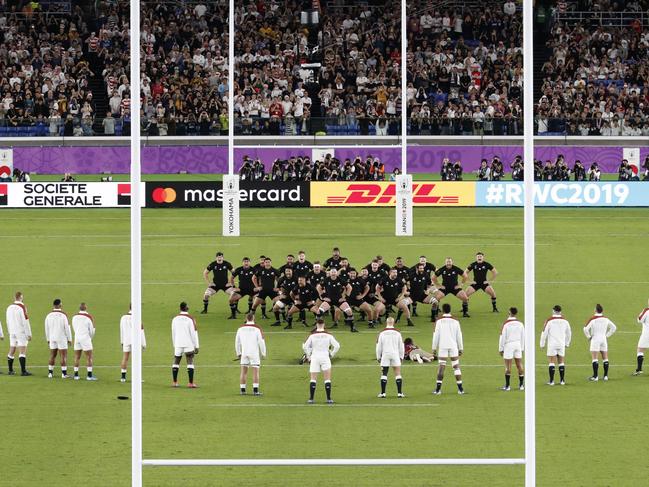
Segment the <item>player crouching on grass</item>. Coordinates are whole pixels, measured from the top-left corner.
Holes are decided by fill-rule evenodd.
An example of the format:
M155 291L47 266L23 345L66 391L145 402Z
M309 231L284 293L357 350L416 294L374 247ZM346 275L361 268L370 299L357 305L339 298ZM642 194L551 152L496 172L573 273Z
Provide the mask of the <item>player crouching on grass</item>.
M562 309L560 305L554 305L552 316L546 320L543 331L541 335L540 348L544 348L547 343L547 353L549 364L549 380L546 385L554 386L555 368L558 362L560 377L560 385L565 385L565 353L571 342L571 330L569 322L561 315Z
M519 377L519 390L524 390L524 370L522 360L522 355L524 350L525 336L524 324L518 320L517 315L518 311L516 307L509 308L509 316L502 326L499 342L499 354L503 357L505 365L505 385L501 389L504 391L511 391L510 383L512 364L513 359L515 362Z
M429 363L435 360L435 355L422 349L414 342L412 338L408 337L404 340L405 353L404 354L404 359L418 362L420 364Z
M172 319L172 341L174 348L174 361L172 367L172 374L173 380L172 387L178 388L178 374L180 364L183 354L186 356L188 377L189 379L188 388L195 388L199 387L194 383L194 357L199 351L199 339L195 320L189 313L189 308L186 302L180 302L180 313Z
M405 349L400 331L394 327L395 320L390 316L386 321L386 328L378 334L376 345L376 354L377 360L380 364L382 373L380 379L381 393L377 396L380 398L386 398L387 377L390 367L393 367L397 389L397 398L404 398L405 396L402 391L401 363L404 357Z
M318 293L314 286L307 282L306 276L299 276L297 286L291 291L292 305L288 311L286 319L287 323L284 329L292 329L293 315L297 313L301 313L307 310L311 311L315 316L319 313L319 308L316 304L318 297ZM306 326L306 321L302 321L303 325Z
M351 287L339 278L337 268L332 268L329 272L329 277L325 278L322 284L317 284L317 290L321 297L321 303L318 312L320 318L329 311L334 310L338 316L338 311L342 312L345 316L345 323L350 327L350 332L358 332L354 325L353 311L346 300L346 295L351 291ZM338 325L334 322L333 329Z
M318 374L323 373L325 389L328 404L333 404L334 402L331 398L331 391L332 385L331 381L332 371L331 359L336 355L340 348L339 342L330 334L325 329L325 322L320 318L316 322L316 329L308 338L303 347L306 358L310 363L309 404L314 404L314 399Z
M253 368L253 395L258 396L262 395L259 389L260 385L260 373L261 357L266 358L266 346L263 333L260 327L255 324L254 314L248 313L246 316L246 323L240 327L237 331L235 339L235 352L240 361L241 368L240 379L240 395L246 395L247 376L249 367Z
M432 345L433 348L439 361L436 384L436 388L432 393L440 396L447 359L450 358L454 373L458 390L458 394L464 394L459 358L463 352L463 339L459 321L454 318L451 314L451 306L446 302L442 306L443 316L436 321Z
M603 362L603 380L608 381L609 364L608 355L608 338L614 334L617 328L615 324L609 319L603 315L603 308L600 304L596 304L595 311L593 316L584 327L584 333L589 341L592 360L593 374L588 380L595 382L599 380L598 374L599 366L598 354L601 354Z
M80 303L79 311L72 319L72 327L74 331L74 380L79 380L79 365L82 354L86 354L86 361L87 375L86 380L91 381L96 381L97 377L93 375L93 345L92 340L96 331L93 317L88 313L86 303Z
M407 326L415 326L411 320L409 306L412 302L410 298L406 283L398 277L398 270L393 267L389 272L388 276L383 279L380 283L376 285L376 300L374 304L375 309L378 316L384 313L389 306L396 306L398 309L396 321L398 323L403 313L407 319Z
M121 378L119 382L126 383L127 369L132 349L132 318L131 309L129 306L129 312L121 317L120 322L120 342L122 346L123 354L122 360L120 365L121 367ZM144 329L142 323L141 328L141 346L143 350L146 349L146 341Z

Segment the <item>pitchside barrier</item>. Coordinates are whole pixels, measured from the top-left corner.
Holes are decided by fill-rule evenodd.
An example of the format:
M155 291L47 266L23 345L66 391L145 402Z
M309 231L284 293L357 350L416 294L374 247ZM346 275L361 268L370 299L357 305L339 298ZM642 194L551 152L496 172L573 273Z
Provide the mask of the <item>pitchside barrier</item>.
M395 207L398 194L395 182L287 182L239 183L239 203L242 208L261 207ZM105 182L87 183L33 182L29 183L0 183L0 208L128 208L131 200L131 185L127 183ZM649 207L649 185L639 182L536 182L535 187L535 205L541 207ZM412 206L439 207L522 207L524 202L523 182L447 182L413 181L412 186ZM170 182L141 183L142 199L141 205L150 208L221 208L225 190L221 182Z

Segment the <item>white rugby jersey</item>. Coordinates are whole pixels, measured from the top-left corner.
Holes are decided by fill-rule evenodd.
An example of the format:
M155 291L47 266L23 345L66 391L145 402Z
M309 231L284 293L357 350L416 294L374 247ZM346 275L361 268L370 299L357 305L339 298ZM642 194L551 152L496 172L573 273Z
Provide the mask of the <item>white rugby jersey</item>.
M172 321L172 340L174 348L199 348L199 341L197 329L194 318L186 312L180 312Z
M645 308L639 315L637 319L638 323L642 325L643 327L643 333L648 333L649 335L649 308Z
M614 334L617 328L613 322L602 314L596 313L587 323L584 328L584 333L588 339L594 338L596 339L607 338Z
M46 341L67 342L72 340L71 331L67 315L62 311L58 309L54 309L45 317L45 331Z
M376 344L376 354L377 360L380 360L383 355L392 355L399 356L402 360L404 357L405 347L403 341L402 336L399 330L389 326L379 333Z
M127 314L122 316L120 320L120 344L128 346L132 345L132 336L131 332L132 328L132 317L131 312ZM142 326L141 331L141 344L142 348L146 348L146 341L144 329Z
M436 321L432 344L432 350L445 349L454 349L463 350L463 339L459 321L450 314L443 314L441 318Z
M306 355L310 358L313 355L325 355L334 357L340 348L340 345L336 339L332 335L325 331L316 331L310 335L303 347Z
M554 348L569 347L571 340L571 330L569 322L560 314L553 314L550 318L546 320L542 334L541 333L540 347L543 348L547 345L550 348Z
M6 323L9 336L10 335L19 335L32 336L30 323L25 306L21 301L16 301L7 307L6 314Z
M522 322L514 318L509 318L502 325L499 343L499 352L503 352L506 344L514 343L520 347L521 351L524 350L525 338L525 330Z
M75 341L79 342L93 339L95 332L94 321L92 316L88 313L84 311L81 311L72 317L72 327L74 331Z
M260 354L264 358L266 355L266 345L262 329L253 323L246 323L240 327L237 331L235 339L235 352L237 356L256 356Z

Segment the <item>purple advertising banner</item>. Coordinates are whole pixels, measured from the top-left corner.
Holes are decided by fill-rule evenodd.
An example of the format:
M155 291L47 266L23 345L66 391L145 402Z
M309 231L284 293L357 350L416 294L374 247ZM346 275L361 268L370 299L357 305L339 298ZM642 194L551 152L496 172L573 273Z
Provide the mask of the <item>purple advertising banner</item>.
M28 172L36 172L40 174L61 174L67 172L78 174L95 174L104 172L129 173L130 147L89 147L83 146L67 147L14 147L14 166ZM173 174L183 171L194 174L227 173L227 146L177 146L144 147L142 153L142 170L144 174ZM447 157L453 161L460 160L466 172L476 171L480 164L481 159L499 156L507 168L516 155L522 154L522 147L510 146L448 146L413 146L408 148L408 171L413 174L439 172L442 159ZM543 146L535 148L536 157L542 160L553 159L562 153L570 166L578 158L587 166L597 161L604 172L616 172L622 157L622 146ZM292 156L312 156L312 147L280 148L265 147L253 148L236 147L235 152L235 171L240 168L242 158L246 155L254 159L259 157L269 169L274 159L287 159ZM340 159L371 156L380 158L386 165L386 173L401 165L399 148L358 147L354 148L337 148L332 152ZM641 152L641 162L649 153L649 147L642 147Z

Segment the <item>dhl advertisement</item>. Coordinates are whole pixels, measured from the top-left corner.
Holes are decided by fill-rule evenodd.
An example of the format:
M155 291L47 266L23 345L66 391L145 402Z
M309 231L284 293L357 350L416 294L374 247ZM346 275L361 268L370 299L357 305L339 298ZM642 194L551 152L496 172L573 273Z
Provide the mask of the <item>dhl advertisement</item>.
M383 206L387 207L396 205L396 188L394 182L374 181L360 182L351 181L347 182L311 182L310 207L364 207ZM476 187L474 182L420 182L413 182L413 206L475 206Z

